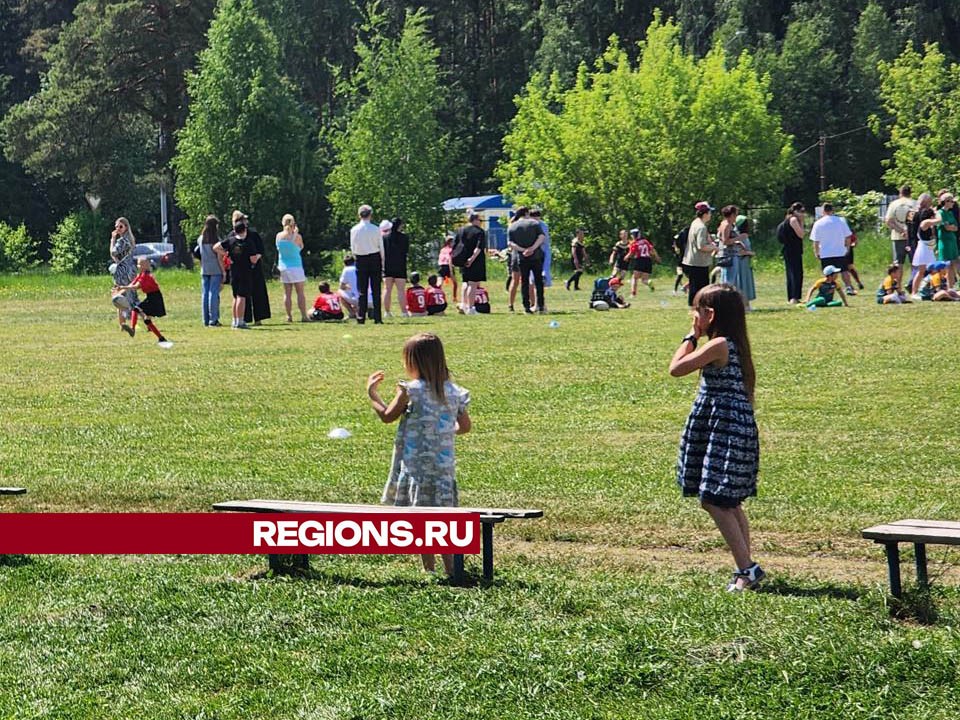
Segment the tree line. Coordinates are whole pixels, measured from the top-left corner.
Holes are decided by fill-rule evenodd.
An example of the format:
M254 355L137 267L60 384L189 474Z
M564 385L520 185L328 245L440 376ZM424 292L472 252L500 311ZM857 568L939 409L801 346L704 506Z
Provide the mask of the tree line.
M655 2L611 0L384 0L364 5L348 0L3 0L0 4L0 105L4 156L0 163L0 221L43 239L58 233L65 218L85 208L85 194L102 198L101 214L128 216L145 236L159 236L156 192L163 185L171 200L171 229L181 246L207 215L241 207L269 230L283 211L293 211L314 248L340 245L358 199L370 200L385 214L408 216L415 240L428 241L442 222L436 206L445 197L506 191L544 204L565 226L583 222L605 232L617 222L639 222L664 233L700 188L732 202L814 201L820 188L819 152L808 150L824 134L827 184L862 192L909 179L938 185L957 177L953 83L935 80L960 58L960 0L680 0ZM924 113L914 113L916 82L929 94ZM932 132L938 167L925 159Z

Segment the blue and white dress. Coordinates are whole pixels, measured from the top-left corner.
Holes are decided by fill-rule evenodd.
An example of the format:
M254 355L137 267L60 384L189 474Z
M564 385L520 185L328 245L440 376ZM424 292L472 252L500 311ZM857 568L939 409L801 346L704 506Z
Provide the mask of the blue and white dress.
M408 393L408 405L397 430L390 473L381 500L383 504L399 506L438 506L457 507L458 493L455 475L454 443L457 418L467 410L470 400L469 392L450 381L444 384L444 400L439 400L426 382L419 379L403 383Z
M120 286L130 285L137 274L137 267L133 252L135 247L135 243L132 237L126 233L114 239L111 243L110 253L115 266L112 274L113 284ZM127 290L122 293L131 305L135 305L139 302L136 290ZM125 311L123 316L128 316L129 312Z
M707 366L702 369L699 390L681 437L677 466L677 479L684 496L696 496L710 504L723 507L737 507L745 498L756 495L759 460L759 440L753 409L745 390L738 351L734 343L727 339L729 362L722 368Z

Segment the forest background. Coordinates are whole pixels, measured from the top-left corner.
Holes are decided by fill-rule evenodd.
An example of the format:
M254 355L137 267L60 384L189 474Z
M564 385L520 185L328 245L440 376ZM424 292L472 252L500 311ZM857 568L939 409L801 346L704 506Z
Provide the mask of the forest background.
M182 250L209 211L222 217L241 206L265 232L275 230L281 213L293 212L318 263L326 249L342 247L358 201L372 202L381 216L404 215L419 247L434 242L444 222L438 203L446 197L508 192L513 199L541 203L558 232L582 223L605 243L620 223L641 224L663 245L697 199L779 208L795 199L814 204L823 185L862 194L912 180L927 190L954 182L960 174L955 60L960 56L960 1L826 0L462 0L360 3L349 0L210 0L106 1L1 0L0 109L4 157L0 161L0 269L17 269L52 260L55 270L103 270L107 220L128 215L142 240L160 240L158 189L164 187L170 202L172 238ZM820 178L819 137L825 136L825 178ZM100 198L99 215L88 211L86 196Z

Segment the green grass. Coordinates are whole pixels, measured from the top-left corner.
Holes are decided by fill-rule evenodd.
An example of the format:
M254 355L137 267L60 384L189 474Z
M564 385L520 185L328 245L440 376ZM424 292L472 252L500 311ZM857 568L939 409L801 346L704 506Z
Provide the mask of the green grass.
M730 562L707 515L680 497L672 478L678 436L695 392L696 378L670 379L664 368L689 323L683 299L669 296L669 272L627 312L586 312L587 292L549 291L550 318L506 315L500 282L491 281L494 316L387 322L384 326L282 324L279 286L270 285L275 320L249 333L199 327L198 278L186 272L159 273L171 315L159 324L177 346L165 353L145 333L132 340L117 330L105 279L40 275L0 276L0 476L0 484L30 487L25 497L0 499L0 509L14 511L203 511L218 500L257 497L376 502L383 487L395 428L381 425L364 401L364 379L374 368L401 377L400 346L411 333L430 328L442 335L455 379L471 391L474 432L457 440L462 503L544 507L546 518L498 528L498 581L491 587L453 588L426 580L412 557L318 558L309 579L254 578L265 563L256 557L34 557L0 562L0 717L115 718L476 718L656 718L733 717L954 718L960 713L959 554L931 547L932 595L888 605L881 550L858 536L862 527L903 516L960 519L960 464L956 452L956 387L952 370L960 308L945 304L880 308L874 303L882 246L857 253L868 288L850 309L799 311L782 303L782 274L773 260L760 260L757 310L749 319L758 377L757 414L762 440L760 497L748 503L757 555L772 576L766 591L737 598L721 593ZM342 425L354 434L348 441L328 440L327 431Z

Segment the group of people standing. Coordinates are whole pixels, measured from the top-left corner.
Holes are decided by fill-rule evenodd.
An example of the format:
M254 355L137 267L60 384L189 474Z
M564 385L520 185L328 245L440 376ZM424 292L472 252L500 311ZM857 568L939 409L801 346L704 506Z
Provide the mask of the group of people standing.
M955 196L947 189L938 190L935 203L932 194L922 193L914 202L911 187L904 184L900 189L898 198L889 205L885 217L885 224L890 228L894 261L903 267L909 259L912 272L909 291L917 297L927 273L935 263L944 263L945 280L951 290L955 287L960 271L960 250L958 246L958 230L960 217Z
M692 306L697 293L711 283L711 270L714 260L719 271L719 281L737 288L743 297L745 310L750 311L750 302L756 298L756 292L751 260L754 254L750 240L750 220L745 216L740 214L737 205L727 205L720 210L722 219L715 236L709 232L708 226L716 209L705 200L695 204L695 217L691 224L677 235L674 250L681 259L681 269L687 280L688 305Z

